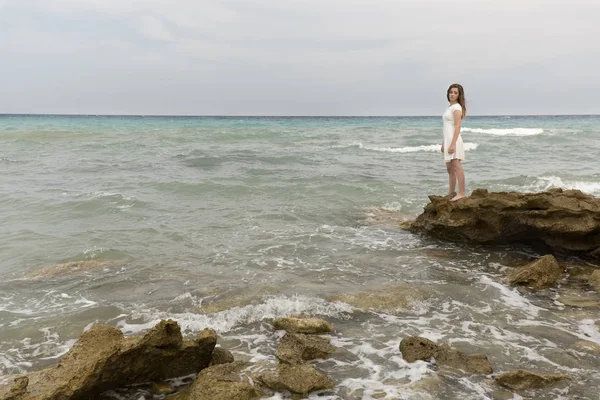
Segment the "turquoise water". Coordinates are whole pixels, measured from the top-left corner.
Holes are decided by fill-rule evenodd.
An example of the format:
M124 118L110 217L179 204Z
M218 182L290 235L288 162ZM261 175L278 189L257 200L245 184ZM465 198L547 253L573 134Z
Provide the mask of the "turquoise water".
M392 398L411 398L414 383L435 375L431 367L408 365L398 358L397 344L404 334L419 334L488 354L496 371L524 368L576 375L581 382L556 395L587 397L586 386L600 383L598 360L569 348L582 338L600 343L597 325L598 309L572 309L554 301L567 290L587 291L575 282L535 295L503 286L500 276L518 260L537 255L528 249L475 249L418 237L395 227L399 221L416 217L427 202L427 195L446 193L447 177L441 152L441 117L367 118L0 116L0 273L0 374L23 372L50 364L94 321L117 325L126 333L139 333L161 317L173 317L181 323L187 335L212 326L238 358L255 359L260 352L274 363L274 337L267 324L270 318L301 311L331 320L339 328L338 345L345 349L343 365L328 361L322 365L339 384L328 398L365 399L384 390ZM576 188L600 197L600 116L469 117L463 122L468 192L477 186L493 190L543 191L551 187ZM376 292L397 286L420 287L426 294L400 309L387 312L362 310L342 301L329 301L343 293ZM480 377L443 379L434 398L487 398L497 392ZM76 268L60 266L71 261L85 261ZM541 332L555 331L553 335L540 339Z

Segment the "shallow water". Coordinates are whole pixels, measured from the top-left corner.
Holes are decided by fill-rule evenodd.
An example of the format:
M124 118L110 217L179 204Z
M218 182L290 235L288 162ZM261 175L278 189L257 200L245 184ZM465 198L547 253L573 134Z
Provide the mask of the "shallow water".
M535 294L507 286L501 280L508 270L540 255L533 249L509 247L481 248L444 243L397 229L398 222L415 217L427 202L427 195L446 192L446 174L439 150L441 123L440 118L215 118L0 116L0 241L2 281L0 285L0 374L21 373L56 363L85 329L97 321L120 327L127 334L140 333L162 318L176 318L188 337L209 326L217 330L222 345L232 350L237 358L255 361L257 370L274 364L278 333L271 330L271 318L302 312L330 320L336 327L334 343L341 351L317 365L337 381L337 388L312 398L371 399L386 393L389 399L482 399L519 398L489 382L489 376L445 376L425 362L404 363L397 347L405 335L419 335L456 346L460 351L486 353L497 373L521 368L573 376L572 384L523 395L537 398L592 399L600 382L598 354L577 351L571 347L582 339L600 344L598 294L573 275L558 286ZM492 190L542 191L551 187L574 188L600 196L600 117L472 117L465 120L463 138L467 146L465 168L469 188L482 187ZM559 296L585 296L589 307L571 307L558 302Z

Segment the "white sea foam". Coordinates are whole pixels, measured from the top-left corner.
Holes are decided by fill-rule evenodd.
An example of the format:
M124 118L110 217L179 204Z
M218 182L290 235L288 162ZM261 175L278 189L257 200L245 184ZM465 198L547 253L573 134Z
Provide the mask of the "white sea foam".
M515 289L510 288L502 284L491 279L490 277L484 275L478 280L482 283L496 289L500 292L501 301L506 305L516 310L522 311L526 313L531 317L537 317L539 313L543 309L532 304Z
M221 333L228 332L238 326L295 314L316 315L343 318L345 314L352 313L353 309L350 305L340 302L328 302L319 298L301 295L291 296L292 297L276 296L267 298L263 303L231 308L223 311L211 314L179 313L164 312L148 309L134 311L133 318L142 318L148 322L142 323L129 323L124 319L120 320L117 324L125 334L135 334L146 330L157 324L160 320L169 318L177 320L183 331L197 332L205 328L212 328Z
M388 147L384 148L368 147L361 147L367 150L380 152L403 153L426 152L440 152L441 144L433 144L431 145L412 146L396 148ZM464 150L469 151L477 149L478 145L477 143L464 143Z
M479 133L504 136L530 136L542 134L544 130L540 128L508 128L504 129L496 128L487 129L477 128L470 128L462 127L461 132Z
M354 142L349 145L336 145L331 148L338 148L357 147L361 149L380 152L401 153L429 152L440 152L441 145L437 144L414 146L400 147L396 148L392 147L377 147L365 146L360 142ZM477 149L478 145L477 143L464 143L464 150L469 151Z
M552 176L545 177L538 177L534 183L525 188L526 191L545 191L551 188L574 189L580 190L583 192L595 195L600 195L600 181L595 182L577 181L563 181L560 177Z

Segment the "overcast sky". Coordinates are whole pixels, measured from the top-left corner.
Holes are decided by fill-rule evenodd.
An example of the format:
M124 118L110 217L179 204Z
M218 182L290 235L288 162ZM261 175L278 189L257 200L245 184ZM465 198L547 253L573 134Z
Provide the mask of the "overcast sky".
M445 93L449 83L460 82L465 87L469 114L600 114L600 0L398 0L394 1L372 0L146 0L0 0L0 113L243 115L440 115L446 105Z

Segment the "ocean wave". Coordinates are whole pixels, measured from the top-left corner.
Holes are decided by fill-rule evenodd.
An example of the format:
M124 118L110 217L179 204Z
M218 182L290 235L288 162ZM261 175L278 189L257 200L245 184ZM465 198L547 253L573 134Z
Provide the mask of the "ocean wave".
M387 147L371 147L365 146L359 142L355 142L350 145L344 146L333 146L334 148L351 147L357 147L365 150L381 152L402 153L429 152L440 152L441 145L437 144L414 146L401 147L397 148ZM464 150L468 151L477 149L479 145L476 143L464 143Z
M462 128L461 131L462 132L480 133L504 136L530 136L542 134L544 130L540 128L509 128L505 129L495 128L488 129L476 128Z
M551 188L572 189L576 189L589 194L596 195L600 195L600 182L572 181L563 181L560 177L552 176L546 177L538 177L534 183L526 187L526 190L531 191L545 191Z

